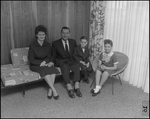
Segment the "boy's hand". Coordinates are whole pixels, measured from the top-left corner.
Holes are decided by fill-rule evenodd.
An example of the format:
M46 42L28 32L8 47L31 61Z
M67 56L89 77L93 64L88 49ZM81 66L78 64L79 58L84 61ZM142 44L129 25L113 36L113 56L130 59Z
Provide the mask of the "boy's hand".
M86 65L86 67L89 67L89 61Z

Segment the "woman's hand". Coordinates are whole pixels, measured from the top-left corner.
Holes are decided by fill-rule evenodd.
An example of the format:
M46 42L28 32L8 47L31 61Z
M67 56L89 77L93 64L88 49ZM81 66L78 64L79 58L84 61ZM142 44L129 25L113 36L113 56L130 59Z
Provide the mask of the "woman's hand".
M40 67L45 66L46 66L46 61L43 61L40 65Z
M55 64L52 62L50 62L46 65L49 67L53 66Z

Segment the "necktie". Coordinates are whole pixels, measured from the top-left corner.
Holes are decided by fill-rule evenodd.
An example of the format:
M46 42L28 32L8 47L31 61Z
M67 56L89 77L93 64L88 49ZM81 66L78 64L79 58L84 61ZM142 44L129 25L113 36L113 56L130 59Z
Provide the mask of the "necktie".
M68 45L67 46L67 41L65 41L65 49L68 54L69 54Z

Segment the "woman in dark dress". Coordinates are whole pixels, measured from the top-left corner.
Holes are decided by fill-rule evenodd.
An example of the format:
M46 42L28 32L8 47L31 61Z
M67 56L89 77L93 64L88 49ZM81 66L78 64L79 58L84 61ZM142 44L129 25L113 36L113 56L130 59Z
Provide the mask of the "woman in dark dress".
M55 88L54 87L55 76L59 73L58 69L54 67L54 59L51 54L51 47L50 43L46 42L45 40L47 32L46 26L40 25L35 28L35 33L36 41L35 41L29 46L29 50L28 57L30 64L30 69L35 72L38 72L40 75L42 79L43 77L49 86L50 87L48 91L47 97L50 99L52 98L52 94L54 98L54 99L58 99L59 97Z

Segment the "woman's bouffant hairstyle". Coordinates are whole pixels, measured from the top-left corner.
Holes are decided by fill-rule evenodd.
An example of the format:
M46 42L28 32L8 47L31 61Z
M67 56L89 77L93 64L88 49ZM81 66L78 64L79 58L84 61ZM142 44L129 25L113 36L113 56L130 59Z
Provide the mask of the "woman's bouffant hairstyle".
M104 42L104 46L106 44L110 44L112 48L113 45L113 42L109 39L105 39Z
M45 32L43 33L47 34L47 30L45 26L43 25L38 25L37 27L36 25L35 32L35 36L37 39L36 35L39 33L37 32Z
M80 39L81 42L82 39L86 39L87 41L87 37L86 36L82 36Z

